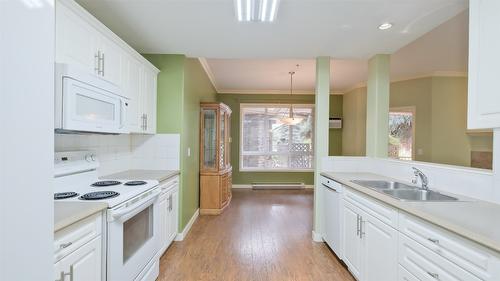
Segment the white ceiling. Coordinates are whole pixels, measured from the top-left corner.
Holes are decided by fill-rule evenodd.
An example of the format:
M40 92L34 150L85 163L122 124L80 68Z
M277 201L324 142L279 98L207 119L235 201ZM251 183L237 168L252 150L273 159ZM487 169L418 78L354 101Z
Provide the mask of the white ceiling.
M468 38L468 13L464 11L426 34L395 52L391 57L391 79L396 80L429 75L437 73L448 75L462 75L467 72ZM219 93L260 93L286 92L289 88L289 71L295 70L294 81L294 93L313 93L315 85L315 60L289 60L280 59L276 60L248 59L208 59L207 61ZM355 60L331 60L331 87L334 92L344 92L360 84L364 83L367 79L368 68L366 59L359 59ZM297 70L296 64L301 65Z
M309 59L322 55L326 55L341 59L366 59L377 53L392 53L464 10L468 4L468 0L282 0L275 23L237 23L233 0L76 0L116 33L140 52L147 53L181 53L193 57L237 59L245 58L258 59ZM378 25L386 21L394 23L394 28L384 31L377 30Z

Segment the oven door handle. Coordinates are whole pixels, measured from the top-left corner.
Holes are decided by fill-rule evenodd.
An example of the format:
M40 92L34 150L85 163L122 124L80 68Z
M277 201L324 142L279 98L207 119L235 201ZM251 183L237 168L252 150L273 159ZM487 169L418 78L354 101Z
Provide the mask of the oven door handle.
M148 206L153 204L152 203L155 201L157 201L160 193L159 189L155 190L149 195L144 198L142 198L136 203L122 209L116 210L117 211L111 210L111 221L113 220L117 220L124 221L128 219L143 210Z

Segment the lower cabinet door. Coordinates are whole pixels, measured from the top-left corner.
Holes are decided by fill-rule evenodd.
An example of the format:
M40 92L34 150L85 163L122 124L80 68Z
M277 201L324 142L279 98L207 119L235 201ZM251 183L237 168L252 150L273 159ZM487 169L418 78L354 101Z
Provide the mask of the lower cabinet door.
M363 276L362 281L397 281L398 259L398 231L379 220L369 215L363 214L361 222L361 232L363 247L363 267L362 274Z
M175 238L178 232L178 190L174 189L171 194L172 197L171 202L171 206L169 216L169 243L171 243Z
M84 281L92 280L98 281L102 280L102 258L101 249L102 245L100 236L95 238L62 259L54 265L55 275L55 280L57 281L61 280Z
M168 210L168 195L164 195L162 194L159 201L159 209L160 225L159 229L160 235L159 234L160 240L160 256L162 255L163 250L167 247L168 243L168 229L169 225Z
M348 267L349 271L359 280L361 280L361 271L362 253L362 249L361 240L359 236L359 224L358 219L360 215L360 210L344 200L343 216L344 226L343 230L344 246L344 261Z

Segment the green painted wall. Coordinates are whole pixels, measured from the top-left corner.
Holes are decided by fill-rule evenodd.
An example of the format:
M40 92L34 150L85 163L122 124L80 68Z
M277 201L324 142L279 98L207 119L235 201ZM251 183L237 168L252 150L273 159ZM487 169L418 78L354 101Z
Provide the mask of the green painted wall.
M439 163L463 166L470 166L471 160L470 154L471 150L469 137L466 133L467 115L467 77L430 77L432 88L432 100L431 104L432 112L431 132L432 158L432 162Z
M241 94L218 94L218 101L222 102L229 106L232 110L231 125L231 135L232 139L231 148L231 163L233 167L233 184L249 185L253 182L304 182L305 184L312 185L314 181L314 177L313 172L241 172L239 169L239 155L240 133L240 103L285 103L310 104L314 103L314 95L293 95L292 97L285 95Z
M342 155L342 129L329 129L329 156L338 156ZM330 95L330 114L329 112L330 117L343 117L343 95Z
M153 55L143 55L161 71L158 77L157 133L180 133L181 148L180 165L181 169L180 188L180 203L179 226L182 231L199 206L199 102L204 101L216 101L216 92L201 65L197 59L187 58L183 55ZM187 152L189 148L191 152L189 157Z
M415 132L415 147L417 150L421 150L421 154L415 153L415 160L419 161L430 162L432 161L431 129L432 117L432 109L430 105L432 101L432 82L430 78L422 78L416 79L391 83L390 107L404 107L415 106L416 111Z
M216 101L216 91L210 81L198 59L188 58L185 65L185 74L184 87L185 91L183 121L183 132L181 138L181 159L183 182L183 210L181 219L182 230L199 207L199 148L200 136L199 134L200 102L212 102ZM189 157L187 154L189 148L191 152Z
M467 77L427 77L390 83L390 108L397 107L415 106L416 110L415 135L416 135L415 144L416 151L415 160L419 161L464 166L470 166L470 150L481 151L492 151L492 137L487 135L467 135L466 130L467 102ZM343 112L344 120L342 153L346 156L353 155L364 155L364 142L360 142L362 131L366 130L366 123L362 117L364 109L363 105L366 98L366 87L361 87L345 94L343 101Z
M343 118L342 141L342 155L347 156L366 156L366 108L367 96L366 87L362 87L350 91L344 94L343 99Z

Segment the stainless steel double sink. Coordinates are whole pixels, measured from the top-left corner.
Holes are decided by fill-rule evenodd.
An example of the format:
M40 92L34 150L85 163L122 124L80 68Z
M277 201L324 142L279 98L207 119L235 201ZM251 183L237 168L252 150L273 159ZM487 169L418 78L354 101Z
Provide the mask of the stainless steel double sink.
M459 199L454 197L442 194L438 192L430 190L420 188L416 186L409 185L402 183L393 181L373 180L352 180L351 182L380 192L388 195L397 199L404 201L456 201Z

